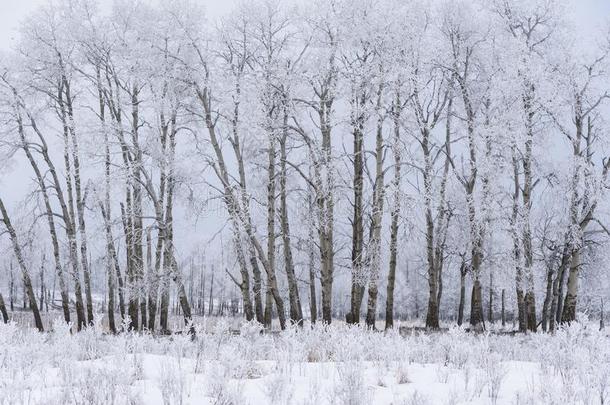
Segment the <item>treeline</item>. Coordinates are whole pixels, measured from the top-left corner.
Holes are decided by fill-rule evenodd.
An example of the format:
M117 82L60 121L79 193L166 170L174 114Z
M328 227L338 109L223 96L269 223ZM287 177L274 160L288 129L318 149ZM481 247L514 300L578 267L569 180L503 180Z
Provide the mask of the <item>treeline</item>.
M609 292L601 268L608 235L604 197L610 160L604 151L608 127L603 115L607 101L608 39L602 35L579 42L565 11L556 0L471 2L322 0L299 7L291 2L264 0L244 3L216 23L207 19L196 1L176 0L151 4L120 0L108 11L90 0L49 2L23 22L17 47L3 57L0 86L3 149L24 161L35 183L28 223L46 222L44 241L58 281L64 321L75 321L79 330L94 321L95 293L102 291L111 331L116 332L125 318L131 329L168 332L172 295L187 325L204 306L193 292L194 277L178 257L190 254L176 242L175 215L205 211L210 200L222 201L221 232L230 235L231 244L219 246L231 259L231 266L218 266L217 277L231 279L241 297L230 309L270 327L275 317L282 328L308 320L330 323L339 313L337 301L348 294L345 321L374 328L381 312L387 328L394 326L395 301L407 263L414 276L426 279L418 287L427 299L425 327L438 329L443 315L482 329L485 316L493 321L494 291L501 291L502 321L506 306L514 307L520 331L554 330L558 323L575 321L582 277L598 285L601 298ZM44 293L37 296L30 278L31 249L0 199L0 210L37 328L43 330L38 305L43 306ZM448 291L455 296L456 307L441 308Z

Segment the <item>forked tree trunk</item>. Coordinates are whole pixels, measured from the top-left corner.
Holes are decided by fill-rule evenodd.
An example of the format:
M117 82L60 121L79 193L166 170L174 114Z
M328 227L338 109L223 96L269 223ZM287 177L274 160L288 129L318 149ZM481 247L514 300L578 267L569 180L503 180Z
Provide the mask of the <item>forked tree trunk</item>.
M68 237L69 241L70 257L73 264L73 269L72 274L75 286L77 318L77 329L79 330L86 325L84 302L82 298L82 293L80 279L80 272L81 264L78 257L78 249L76 231L76 217L74 209L74 200L72 184L72 165L69 152L70 148L70 131L64 101L64 92L63 88L64 82L62 80L59 86L57 100L63 129L64 147L64 161L66 172L66 179L67 209L65 213L69 215L63 219L70 222Z
M236 236L241 229L239 220L236 216L242 216L246 223L246 227L251 227L250 222L249 198L248 198L245 168L239 131L240 115L241 87L240 76L236 78L235 88L234 111L232 123L232 131L233 135L230 140L237 163L239 176L239 196L236 196L234 204L241 202L241 208L233 212L231 216ZM254 306L252 309L252 302L250 296L250 290L249 273L243 252L238 252L238 255L244 256L244 261L243 266L240 262L240 267L242 278L241 286L244 303L250 310L246 314L246 318L255 318L260 323L264 323L264 316L262 302L262 285L261 272L258 263L255 249L251 242L246 241L247 251L252 269L253 275L253 284ZM226 168L221 168L219 173L226 173ZM231 207L231 202L227 201L227 206ZM254 315L248 313L254 311Z
M246 195L245 180L245 171L242 158L238 134L236 125L238 121L235 121L234 128L234 135L232 144L238 163L240 174L240 185L241 203L230 185L229 176L225 162L224 156L217 137L216 132L215 124L212 118L211 101L209 98L208 89L196 89L197 96L204 110L206 126L210 136L210 140L216 156L216 163L214 170L222 185L224 192L223 198L232 221L234 221L234 226L243 228L247 236L248 251L253 272L253 277L254 281L253 290L255 302L254 308L257 321L263 324L264 320L262 301L262 287L261 272L258 265L257 254L264 253L254 234L250 212L248 207L249 203ZM264 257L261 255L261 262L264 262Z
M60 256L60 251L56 228L54 215L51 204L47 186L39 167L31 152L29 145L25 137L25 133L21 113L21 108L17 107L16 115L17 115L18 130L24 151L35 173L37 181L42 193L51 240L56 273L59 279L60 291L64 319L66 323L70 323L69 297L62 264ZM20 102L16 100L18 107Z
M47 165L53 181L53 187L56 193L55 194L59 202L68 240L69 261L72 268L71 272L75 288L74 288L77 318L77 329L79 330L86 324L79 273L79 266L74 223L71 218L73 218L67 204L59 178L57 171L51 158L50 158L48 146L44 136L38 127L35 120L30 113L26 111L31 126L40 141L40 151ZM20 106L24 106L20 98Z
M468 173L461 177L461 182L465 189L471 251L470 269L474 280L472 290L470 322L471 326L476 329L484 328L483 319L483 306L481 296L481 285L479 281L483 257L484 225L477 216L476 189L479 167L477 156L477 139L475 131L477 118L477 113L472 101L469 77L469 58L472 48L466 46L467 52L462 56L460 47L452 42L454 55L453 65L454 77L460 91L465 111L465 122L467 130L468 148ZM487 191L484 186L482 200L487 201ZM459 41L459 38L452 37L451 41Z
M93 324L93 307L91 287L91 278L88 260L87 240L84 213L84 207L85 203L83 194L81 188L81 181L79 149L73 110L73 99L71 93L70 83L65 76L62 76L68 127L68 133L71 140L71 153L73 172L75 197L76 201L76 210L80 240L81 262L83 273L83 278L85 290L86 302L87 320L89 324ZM67 165L67 171L71 167Z

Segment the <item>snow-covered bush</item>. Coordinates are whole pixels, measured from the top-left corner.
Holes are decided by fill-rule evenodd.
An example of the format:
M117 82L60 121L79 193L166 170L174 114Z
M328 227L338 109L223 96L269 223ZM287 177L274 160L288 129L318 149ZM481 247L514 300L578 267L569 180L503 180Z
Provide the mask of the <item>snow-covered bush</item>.
M576 323L556 331L554 335L540 333L517 336L486 334L471 334L455 327L444 333L414 333L402 336L395 332L380 333L356 326L338 325L318 325L304 328L292 327L279 334L264 333L256 323L244 324L236 334L228 320L217 319L204 325L196 325L196 339L187 333L160 337L145 333L126 332L116 335L104 334L95 326L78 333L71 333L69 326L56 320L51 331L43 334L11 324L0 324L0 404L133 404L154 402L170 404L207 403L223 405L242 404L442 404L492 403L503 404L608 404L610 384L610 348L608 336L596 328Z

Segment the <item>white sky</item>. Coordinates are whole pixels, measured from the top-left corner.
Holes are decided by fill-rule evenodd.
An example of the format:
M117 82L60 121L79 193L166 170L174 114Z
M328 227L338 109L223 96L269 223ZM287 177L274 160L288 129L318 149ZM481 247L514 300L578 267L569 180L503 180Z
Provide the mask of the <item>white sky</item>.
M48 3L51 0L0 0L0 50L10 48L17 35L17 29L20 21L31 12L41 5ZM238 0L199 0L204 6L209 16L214 17L227 13ZM113 0L98 0L100 4L112 4Z

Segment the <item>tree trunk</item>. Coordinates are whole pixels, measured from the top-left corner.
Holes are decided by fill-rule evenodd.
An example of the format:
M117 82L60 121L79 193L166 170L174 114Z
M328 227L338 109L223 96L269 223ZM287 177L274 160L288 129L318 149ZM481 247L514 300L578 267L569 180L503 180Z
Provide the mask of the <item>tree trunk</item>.
M191 308L186 291L186 289L182 280L180 269L179 270L172 248L171 256L171 260L172 278L177 290L178 299L180 307L179 307L182 312L183 317L185 325L190 327L188 333L194 336L195 332L194 326L192 323L192 313Z
M564 302L561 321L563 323L569 323L576 320L576 308L578 285L578 274L581 263L580 262L580 250L576 249L572 255L567 285L567 290Z
M567 238L562 248L561 259L552 287L552 297L549 315L549 331L554 333L557 322L561 322L561 317L558 318L560 301L561 296L560 287L560 283L563 283L563 275L571 257Z
M395 160L396 169L395 169L394 188L394 206L391 213L390 238L390 256L386 298L386 322L385 329L392 328L394 323L394 295L397 259L397 250L398 237L400 210L400 193L399 189L400 185L400 156L398 151L396 151Z
M101 72L99 66L96 69L96 73L100 119L104 136L104 158L105 162L104 171L105 186L104 195L104 201L100 202L100 206L105 225L106 237L106 270L108 286L108 304L107 308L109 324L109 328L112 333L117 333L114 314L115 308L115 284L114 279L115 275L113 251L114 251L114 243L112 239L110 224L110 175L111 163L109 139L105 121L105 104L101 80Z
M309 299L310 323L313 327L317 320L317 309L316 278L315 255L315 220L314 216L308 216L308 239L307 248L308 262L309 284ZM315 212L316 208L313 193L317 191L312 187L308 188L307 200L310 213Z
M208 306L208 316L212 316L214 307L214 301L213 297L214 291L213 293L214 281L214 267L212 267L212 270L210 284L210 291L208 301L209 301Z
M276 180L275 165L276 158L275 141L275 134L272 127L268 132L269 139L268 148L268 164L267 168L268 172L267 187L267 259L268 263L267 274L266 297L264 316L264 327L271 330L272 322L274 289L278 287L275 282L275 238L276 232L275 225L276 207L275 209L276 189L275 184Z
M115 300L114 285L114 275L112 259L110 256L107 256L106 261L106 269L108 284L108 301L107 308L108 314L109 328L112 333L117 333L114 314L115 306L114 298ZM107 249L107 254L109 251Z
M505 309L505 289L502 289L501 294L501 319L502 327L504 328L506 324Z
M466 286L466 281L467 269L466 265L465 260L462 260L460 271L460 293L459 298L458 313L457 322L458 326L461 326L463 322L465 302Z
M394 323L394 296L396 272L398 247L398 238L401 198L400 190L401 184L401 160L400 137L400 120L402 109L402 104L400 96L400 91L397 91L393 110L394 137L393 148L394 160L393 199L393 205L391 213L390 238L390 255L388 276L386 294L386 310L385 314L386 322L385 329L392 328Z
M451 161L451 125L453 97L449 95L447 109L445 140L445 160L439 193L439 201L437 209L436 222L433 217L432 195L433 191L434 165L430 141L431 131L435 126L440 115L441 107L437 116L430 124L427 119L421 119L420 129L421 135L420 143L424 157L424 168L423 172L424 188L424 197L426 228L426 261L428 277L428 291L429 295L426 319L426 327L436 329L440 328L439 317L440 300L442 295L442 272L444 264L445 246L447 235L450 215L446 206L446 190ZM421 106L417 103L418 111L421 111Z
M232 221L232 227L234 246L240 271L242 281L240 282L234 280L239 288L242 295L244 314L247 321L250 321L254 319L254 310L252 304L250 293L250 277L244 252L242 248L242 239L240 235L240 231L236 221Z
M512 213L510 218L511 234L513 246L513 260L515 268L515 283L517 302L518 323L520 332L525 332L527 329L526 312L526 308L524 296L524 282L521 251L522 247L519 236L519 199L521 191L518 162L517 157L516 145L513 144L511 148L513 171L513 182L514 186L512 206Z
M377 308L378 282L380 277L381 255L381 232L384 208L385 188L383 164L383 127L384 117L381 112L382 102L383 85L379 85L376 110L378 117L377 124L375 154L375 181L373 193L373 203L371 219L371 226L367 260L367 264L369 276L367 312L366 317L366 325L370 328L375 329Z
M149 275L148 298L148 328L152 333L155 329L155 325L160 284L161 280L165 281L165 278L161 276L162 266L165 270L165 262L163 257L165 228L163 217L163 207L165 196L165 176L164 171L162 171L160 183L160 189L156 210L157 236L157 240L155 250L155 255L154 268Z
M0 312L2 316L3 322L4 324L8 323L9 319L8 313L5 304L4 299L1 293L0 294Z
M152 232L151 228L147 228L146 233L146 278L144 281L144 289L147 294L143 294L143 301L151 298L151 290L153 282L157 275L154 267L155 263L153 261ZM150 322L147 316L150 312L150 306L153 305L156 307L156 301L154 304L149 300L146 306L141 306L142 315L142 328L149 328Z
M481 293L481 285L479 280L481 269L481 263L483 259L483 250L484 226L477 217L477 206L475 202L475 190L478 176L477 145L475 132L476 118L476 113L471 101L470 91L467 80L468 68L468 60L467 58L463 68L463 73L455 72L454 76L460 90L466 114L466 121L468 140L468 147L469 157L468 162L469 170L468 175L464 175L462 181L465 190L468 215L469 229L471 249L471 270L474 280L472 292L470 322L471 326L476 329L484 328L483 317L483 307ZM484 188L483 202L487 199L485 186ZM453 64L457 64L457 59Z
M3 201L0 197L0 213L2 216L2 220L9 235L12 243L14 252L21 270L25 290L30 303L30 307L33 313L36 328L42 333L44 330L35 295L32 285L28 269L27 269L25 260L22 254L21 248L18 241L17 236L4 205Z
M139 144L139 128L141 124L139 117L139 88L134 83L131 94L131 104L132 126L131 131L133 144L135 148L132 181L133 198L131 210L128 213L130 217L131 227L133 233L132 238L132 251L133 257L131 263L133 267L133 276L132 295L130 295L130 316L136 316L132 320L133 328L141 331L143 327L138 316L138 311L142 309L146 310L146 306L142 283L144 270L144 264L143 245L144 241L143 234L143 220L141 172L143 166L142 159L142 154ZM147 317L143 313L142 318Z
M287 195L287 188L286 184L287 180L287 155L286 148L288 125L288 112L284 111L283 133L280 139L280 176L279 180L280 190L280 207L281 229L286 272L288 283L290 307L290 320L300 326L303 324L303 316L296 277L294 267L291 244L288 210ZM283 109L287 109L286 105Z
M400 203L397 198L395 200L395 206L391 214L392 220L390 227L391 236L390 239L390 258L386 294L386 309L385 316L386 320L385 329L389 329L393 327L394 323L394 295L397 259L397 253L398 225L399 209L398 207Z
M131 191L128 186L127 192L126 205L121 204L121 215L126 243L126 261L128 293L129 292L127 313L129 318L129 330L138 330L138 324L139 318L138 316L139 304L136 285L136 277L134 264L133 225L132 203L131 196ZM128 207L125 210L125 205Z
M525 150L522 163L524 172L523 175L524 182L522 191L523 205L522 219L523 227L523 242L524 270L526 286L525 302L527 322L527 330L535 332L537 328L535 300L535 290L533 272L533 259L530 223L531 201L531 195L533 186L532 173L532 152L534 125L533 121L534 117L533 102L533 86L527 86L527 92L523 99L526 118L526 133Z
M493 274L490 269L489 293L488 308L488 319L489 323L493 324L494 323L493 314Z
M46 264L46 258L44 253L43 252L42 259L42 260L40 272L40 296L39 300L40 306L40 310L44 310L45 292L45 288L44 271Z
M426 323L426 328L439 329L439 310L438 299L439 275L437 271L439 267L436 261L434 240L436 232L432 209L432 187L433 165L429 144L430 138L430 130L425 126L422 131L421 145L424 157L424 170L423 174L424 180L424 197L426 228L426 260L428 280L428 291L429 295L427 308Z
M529 331L536 332L537 328L535 297L533 291L527 291L524 298L525 302L527 321L527 328Z
M552 295L553 279L555 260L554 259L551 263L547 264L546 281L546 290L545 297L542 310L542 323L541 323L543 331L547 332L550 326L549 321L550 308L552 299ZM555 255L555 251L551 254Z
M107 209L110 204L105 205L108 201L105 203L100 202L100 207L105 226L106 240L106 264L108 288L108 308L109 327L112 333L116 333L117 332L114 315L115 305L114 299L115 297L115 284L114 280L116 271L114 257L116 254L114 250L114 243L112 237L111 225L108 217L108 213Z
M605 327L605 321L604 304L604 300L602 297L600 300L600 325L599 330L602 331ZM0 303L0 305L4 306L3 305L3 303ZM0 298L1 300L1 296Z
M471 302L470 320L470 324L475 330L480 328L484 329L483 314L482 303L481 284L479 279L475 278L472 289Z
M312 325L316 323L317 319L317 310L316 299L317 301L315 282L316 284L315 275L315 269L314 262L313 253L310 253L309 258L310 256L309 271L309 297L310 317L310 321ZM312 251L313 252L313 249L309 249Z
M360 310L366 281L363 272L363 245L364 233L363 218L364 158L364 124L365 118L364 113L357 111L359 108L363 108L366 101L366 95L362 94L360 101L357 96L352 102L357 114L352 123L353 131L353 191L354 195L352 227L352 249L351 260L352 268L351 291L351 306L350 311L346 317L347 322L355 324L359 323L360 319Z

